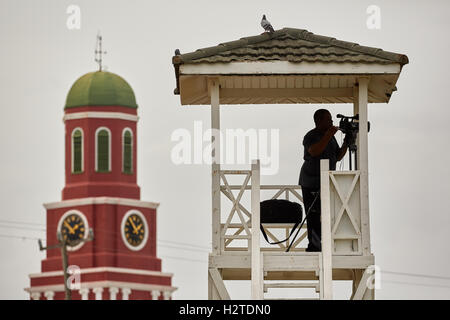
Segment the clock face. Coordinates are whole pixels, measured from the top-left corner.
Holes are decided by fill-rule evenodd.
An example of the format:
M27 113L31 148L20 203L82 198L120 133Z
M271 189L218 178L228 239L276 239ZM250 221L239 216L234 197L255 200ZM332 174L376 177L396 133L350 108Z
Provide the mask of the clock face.
M86 235L87 230L84 221L80 215L74 213L68 215L62 222L61 229L60 231L63 238L69 246L74 246L80 243L80 241L84 239Z
M123 231L126 241L131 247L139 247L143 242L146 236L147 231L145 227L146 225L143 220L144 218L137 214L133 213L126 217L126 220L124 224Z

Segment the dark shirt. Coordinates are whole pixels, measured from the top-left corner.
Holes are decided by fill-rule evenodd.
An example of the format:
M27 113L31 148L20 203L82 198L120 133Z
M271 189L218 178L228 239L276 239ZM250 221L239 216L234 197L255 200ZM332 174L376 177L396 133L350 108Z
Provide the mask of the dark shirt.
M335 137L333 136L322 153L316 157L312 157L307 150L314 144L318 143L325 134L314 128L305 135L303 140L304 152L304 162L301 169L299 180L299 185L308 188L320 189L320 159L329 159L330 170L336 170L336 164L340 149Z

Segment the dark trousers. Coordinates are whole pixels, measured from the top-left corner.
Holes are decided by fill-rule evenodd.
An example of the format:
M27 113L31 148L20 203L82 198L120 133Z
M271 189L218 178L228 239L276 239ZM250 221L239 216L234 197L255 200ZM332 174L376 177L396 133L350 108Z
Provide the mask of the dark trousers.
M321 214L320 197L319 193L320 189L315 189L302 187L303 202L305 209L305 214L307 214L307 234L309 243L306 251L321 251L321 223L320 216Z

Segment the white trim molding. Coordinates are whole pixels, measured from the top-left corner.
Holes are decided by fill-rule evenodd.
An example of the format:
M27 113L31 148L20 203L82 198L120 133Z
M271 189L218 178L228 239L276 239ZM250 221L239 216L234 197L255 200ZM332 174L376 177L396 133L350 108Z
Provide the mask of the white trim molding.
M151 293L156 292L162 293L164 297L169 297L179 288L169 286L137 283L114 281L97 281L93 282L88 282L82 283L79 292L81 296L81 300L89 300L89 293L91 288L95 294L95 300L102 300L102 293L104 289L113 290L114 293L117 288L117 294L120 290L122 294L122 300L129 300L132 290L139 291L146 291ZM23 289L28 292L33 300L40 300L41 294L49 291L58 292L64 292L64 285L63 284L55 285L39 286Z
M123 287L125 288L121 288L122 296L122 300L129 300L129 296L131 293L131 289L127 287Z
M89 111L87 112L71 113L65 114L63 118L63 123L67 120L72 120L89 118L108 119L114 119L125 120L129 121L138 122L139 118L137 115L133 115L125 113L117 112L103 112Z
M138 251L142 249L146 244L148 239L149 233L148 223L146 217L139 211L135 209L133 209L126 212L122 219L120 232L121 234L122 239L127 248L133 251ZM128 218L133 214L137 215L142 220L144 229L144 237L141 243L137 246L132 246L132 245L128 243L124 230L125 230L125 225Z
M158 300L160 295L161 295L161 291L157 290L152 290L151 293L152 300Z
M47 300L54 300L54 298L55 292L53 291L46 291L45 293L44 291L44 296L45 296Z
M184 64L180 65L180 75L206 75L249 74L247 75L264 74L398 74L401 69L400 64L396 63L388 64L366 63L351 63L347 62L343 63L307 62L296 63L287 61L260 61L258 62L238 62L216 63L206 63Z
M41 292L31 292L31 296L30 294L32 300L40 300Z
M138 269L119 268L113 267L98 267L96 268L91 268L81 269L80 274L98 273L103 272L123 273L127 274L144 275L153 276L168 277L172 277L174 273L165 273L157 271L144 270ZM63 271L50 271L52 272L47 272L34 274L30 274L28 277L33 278L54 277L63 275Z
M59 220L58 223L57 227L56 232L61 232L62 225L64 221L69 215L74 214L80 216L85 226L85 229L83 239L87 240L89 233L89 226L88 221L85 215L80 211L79 210L71 209L63 214ZM67 250L72 252L78 250L84 245L85 241L81 241L80 243L75 246L67 246Z
M81 295L81 300L88 300L89 296L89 292L91 290L88 288L83 288L79 290L79 294Z
M92 289L95 294L95 300L102 300L102 294L104 289L101 287L96 287Z
M105 288L117 287L123 291L123 289L128 289L142 291L149 291L157 290L163 292L167 291L172 292L176 291L177 287L168 286L162 285L150 284L146 284L130 282L116 281L110 281L108 280L104 281L82 282L80 292L84 289ZM48 291L60 292L64 292L65 289L63 284L57 284L59 285L54 285L34 286L30 288L24 288L25 291L31 294L35 293L40 295L42 293Z
M57 209L67 207L79 206L97 204L111 204L118 205L131 206L145 208L155 209L159 207L159 203L154 202L150 202L133 199L125 198L101 197L90 197L92 198L73 199L56 202L48 203L44 203L43 205L47 210L52 209Z
M110 296L110 300L117 300L117 293L119 292L119 288L115 287L110 287L109 290Z

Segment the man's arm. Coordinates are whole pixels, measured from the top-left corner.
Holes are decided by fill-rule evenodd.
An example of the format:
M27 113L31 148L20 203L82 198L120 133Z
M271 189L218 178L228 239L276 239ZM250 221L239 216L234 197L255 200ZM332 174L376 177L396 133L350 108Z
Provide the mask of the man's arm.
M325 133L319 142L316 143L310 146L307 150L309 154L313 157L316 157L320 155L325 149L330 140L338 130L338 128L334 126L331 126Z

